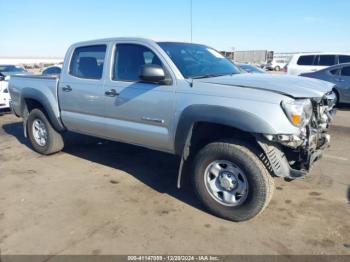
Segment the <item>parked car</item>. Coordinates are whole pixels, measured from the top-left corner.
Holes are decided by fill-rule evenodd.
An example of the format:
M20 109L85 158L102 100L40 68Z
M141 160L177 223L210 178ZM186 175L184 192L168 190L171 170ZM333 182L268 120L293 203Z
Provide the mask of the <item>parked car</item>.
M337 103L345 103L350 104L350 63L344 63L346 64L341 64L329 67L325 69L318 71L310 73L305 73L300 75L303 76L318 79L330 82L335 84L335 92L337 99Z
M0 63L0 73L5 76L9 76L17 74L26 74L28 73L23 67L14 65L10 65L6 64L7 65L1 65Z
M10 96L7 85L7 81L5 81L5 76L3 76L0 72L0 113L2 112L10 109L9 103L10 101Z
M68 49L60 78L43 76L15 76L10 79L11 107L15 115L23 118L25 135L29 140L34 150L45 155L56 153L64 147L63 133L67 130L154 149L179 156L178 188L182 185L184 176L190 176L193 184L193 189L203 204L215 215L235 221L243 221L253 218L265 209L274 193L274 176L290 179L303 178L329 145L330 137L327 131L332 118L335 96L332 90L335 85L323 81L291 76L273 76L266 74L241 74L237 67L218 52L208 46L188 43L160 42L137 38L113 38L74 44Z
M295 54L287 65L285 69L286 73L292 75L299 75L305 73L315 72L337 64L346 63L350 63L350 54L346 54L324 53L309 53L307 54Z
M268 70L275 71L279 71L283 69L287 64L287 61L286 60L278 59L274 59L270 62L269 62L265 65L265 69Z
M246 72L249 73L265 73L267 72L262 69L256 66L249 64L235 64L238 66Z
M27 73L27 71L22 67L21 67L14 65L0 65L0 111L2 112L10 109L9 103L10 101L10 95L8 89L8 82L10 78L11 75Z
M62 66L63 65L55 65L47 67L42 70L42 75L49 76L57 76L61 74Z

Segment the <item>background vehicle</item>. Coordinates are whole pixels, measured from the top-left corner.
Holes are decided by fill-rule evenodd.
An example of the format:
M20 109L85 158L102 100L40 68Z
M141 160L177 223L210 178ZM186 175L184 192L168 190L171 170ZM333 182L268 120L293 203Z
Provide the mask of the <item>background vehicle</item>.
M10 109L9 103L10 101L10 95L8 89L8 82L10 78L11 75L20 74L24 74L29 73L23 68L18 66L12 65L0 65L0 111L5 111Z
M285 67L287 63L287 61L279 59L274 59L270 62L269 62L265 65L265 69L275 71L279 71Z
M329 67L325 69L310 73L306 73L300 75L302 76L309 77L327 81L335 84L335 92L337 96L337 103L350 103L350 63L344 63L346 64L341 64Z
M346 63L350 63L350 54L323 53L309 53L307 54L298 54L294 55L286 67L285 71L289 74L294 75L299 75L303 73L315 72L337 64Z
M10 101L10 97L7 85L3 85L4 79L2 82L1 80L2 76L0 76L0 112L5 111L9 109L10 109L9 103Z
M0 73L4 76L9 76L17 74L28 74L28 72L22 67L14 65L0 65Z
M274 192L274 181L272 175L289 179L295 179L306 175L315 161L319 159L330 140L327 130L332 117L335 96L332 92L333 85L327 82L288 76L273 76L266 74L241 74L237 67L215 50L204 45L186 43L160 42L136 38L114 38L74 44L68 49L60 78L41 76L15 76L10 80L11 106L14 113L23 118L24 132L37 152L48 156L64 148L62 133L67 130L137 145L173 154L180 156L178 187L186 174L191 177L194 190L204 206L214 214L235 221L242 221L253 218L266 208Z
M62 66L63 65L55 65L47 67L42 70L42 75L49 76L57 76L61 74Z
M246 72L251 73L265 73L267 72L262 69L256 66L249 64L235 64L238 66Z

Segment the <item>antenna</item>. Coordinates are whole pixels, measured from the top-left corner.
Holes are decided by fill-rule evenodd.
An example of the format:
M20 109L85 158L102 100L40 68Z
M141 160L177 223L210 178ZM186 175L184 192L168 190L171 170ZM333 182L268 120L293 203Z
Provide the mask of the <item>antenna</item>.
M190 30L191 44L193 41L193 0L190 0Z

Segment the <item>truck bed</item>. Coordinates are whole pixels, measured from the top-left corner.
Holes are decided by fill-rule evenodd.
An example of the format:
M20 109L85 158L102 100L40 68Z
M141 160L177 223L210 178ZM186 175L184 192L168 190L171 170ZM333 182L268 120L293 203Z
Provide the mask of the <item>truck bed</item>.
M35 98L39 96L44 99L53 110L58 118L59 116L59 111L57 89L59 78L53 76L31 75L15 75L17 76L12 76L9 82L9 89L11 97L11 107L14 112L18 116L22 116L23 108L22 99L24 93L27 98L31 97Z

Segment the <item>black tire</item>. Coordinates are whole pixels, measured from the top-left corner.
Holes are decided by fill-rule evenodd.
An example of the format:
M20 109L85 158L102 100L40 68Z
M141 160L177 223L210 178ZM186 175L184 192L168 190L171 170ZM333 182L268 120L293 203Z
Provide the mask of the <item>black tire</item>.
M280 66L277 66L273 69L278 72L281 70Z
M339 101L339 93L336 89L332 90L334 91L336 97L335 106L337 108L338 108L340 104Z
M38 109L33 109L29 114L27 121L27 129L30 142L35 151L39 153L44 155L48 155L53 154L62 150L64 146L64 143L62 135L54 129L44 113ZM47 135L46 145L40 145L34 137L33 130L33 124L36 119L39 119L44 125L46 129Z
M253 218L260 214L266 208L272 197L274 190L274 181L266 168L259 158L256 149L248 144L237 140L227 140L229 141L216 142L209 144L199 151L194 161L194 172L192 181L196 193L199 199L211 213L222 218L237 222L245 221ZM237 206L225 206L214 199L209 193L204 182L205 170L212 162L218 160L225 160L233 162L244 172L247 179L249 188L247 197L244 202Z

